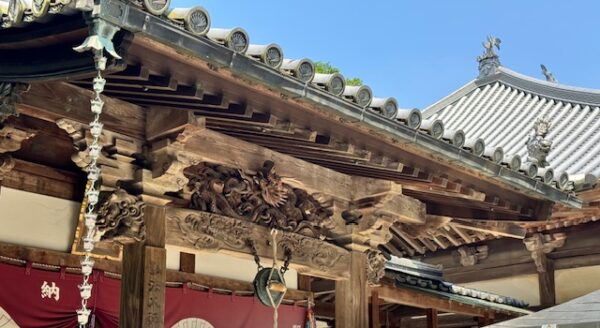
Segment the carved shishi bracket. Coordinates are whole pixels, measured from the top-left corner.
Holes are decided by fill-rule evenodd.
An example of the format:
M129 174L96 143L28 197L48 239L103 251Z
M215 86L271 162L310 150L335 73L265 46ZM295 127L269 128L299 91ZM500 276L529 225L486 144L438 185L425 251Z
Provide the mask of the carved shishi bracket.
M385 273L385 264L387 260L381 251L373 250L367 250L367 282L370 286L374 287L380 285L380 279L384 277Z
M240 219L268 227L301 234L313 238L327 238L335 225L332 218L333 213L330 209L325 207L305 191L285 184L280 176L274 172L274 162L266 161L263 166L254 174L248 174L240 170L210 163L202 163L192 169L190 173L188 187L191 192L190 208L206 212L220 214L233 218Z
M125 244L143 241L145 238L145 229L144 212L145 204L140 197L128 194L125 190L119 188L111 192L101 204L98 210L98 217L96 223L96 231L95 240L112 241L117 242L121 244Z

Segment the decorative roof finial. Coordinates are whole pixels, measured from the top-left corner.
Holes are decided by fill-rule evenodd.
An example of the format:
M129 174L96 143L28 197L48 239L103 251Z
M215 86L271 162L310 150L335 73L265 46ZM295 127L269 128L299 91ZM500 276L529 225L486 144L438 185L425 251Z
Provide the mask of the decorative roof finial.
M501 41L499 38L489 35L487 39L483 44L485 50L483 54L477 57L477 61L479 62L479 74L478 78L483 78L495 74L497 69L500 65L499 57L496 53L494 49L495 48L499 50L500 48Z
M558 82L554 77L552 72L543 64L539 65L541 66L542 74L545 76L546 80L546 81L554 83L558 83Z
M551 126L550 121L544 117L541 117L536 120L533 126L534 134L530 135L526 143L528 152L526 162L532 162L542 168L550 165L549 164L546 159L550 151L552 145L552 141L546 138Z

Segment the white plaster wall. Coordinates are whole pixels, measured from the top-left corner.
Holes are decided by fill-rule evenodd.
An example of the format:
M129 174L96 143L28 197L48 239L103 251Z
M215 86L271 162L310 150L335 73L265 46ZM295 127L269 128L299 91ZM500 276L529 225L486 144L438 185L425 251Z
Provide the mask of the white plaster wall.
M252 282L257 272L256 263L252 260L231 256L220 253L206 253L196 253L196 259L195 272L213 276L249 282ZM180 248L167 246L167 269L179 270ZM298 284L297 277L298 275L296 270L290 269L284 276L288 288L297 289ZM272 260L265 260L261 261L263 267L272 266ZM283 264L279 260L278 265Z
M538 279L537 274L530 274L528 275L520 275L508 278L504 278L468 283L459 284L462 286L498 294L503 296L507 296L526 301L532 306L540 305Z
M555 272L555 279L556 299L557 303L562 303L600 289L600 266L590 266L585 267L557 270Z
M80 208L80 203L43 195L2 187L0 191L0 241L4 242L65 252L70 252Z

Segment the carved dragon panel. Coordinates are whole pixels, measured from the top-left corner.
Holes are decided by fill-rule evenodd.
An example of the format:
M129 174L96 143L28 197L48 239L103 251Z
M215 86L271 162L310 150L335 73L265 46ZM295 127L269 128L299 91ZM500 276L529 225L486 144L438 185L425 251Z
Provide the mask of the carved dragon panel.
M296 233L315 238L323 238L329 235L335 224L332 218L333 213L330 209L323 206L313 197L303 190L289 186L283 182L281 177L274 172L274 162L266 161L261 169L255 174L247 174L241 170L219 165L207 163L202 163L195 167L189 179L188 187L192 191L190 208L206 212L221 214L232 218L241 219L268 227Z

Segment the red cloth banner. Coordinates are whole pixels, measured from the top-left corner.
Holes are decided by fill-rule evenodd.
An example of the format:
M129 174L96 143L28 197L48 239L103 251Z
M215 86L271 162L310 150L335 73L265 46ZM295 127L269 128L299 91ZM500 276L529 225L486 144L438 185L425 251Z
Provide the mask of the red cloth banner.
M2 310L7 313L18 326L23 328L48 327L78 327L75 310L81 307L78 286L81 282L81 275L65 273L64 270L57 272L34 269L29 266L21 267L0 263L0 326L8 320L2 317ZM266 307L253 297L249 296L224 295L211 292L203 292L190 289L185 286L181 288L167 288L165 304L165 327L171 327L185 319L198 318L202 322L216 328L261 328L273 326L273 309ZM101 271L95 271L92 276L93 292L88 304L95 318L95 327L109 328L118 327L120 292L120 280L108 278ZM306 308L282 304L279 309L279 317L278 324L280 328L302 328L306 317Z

